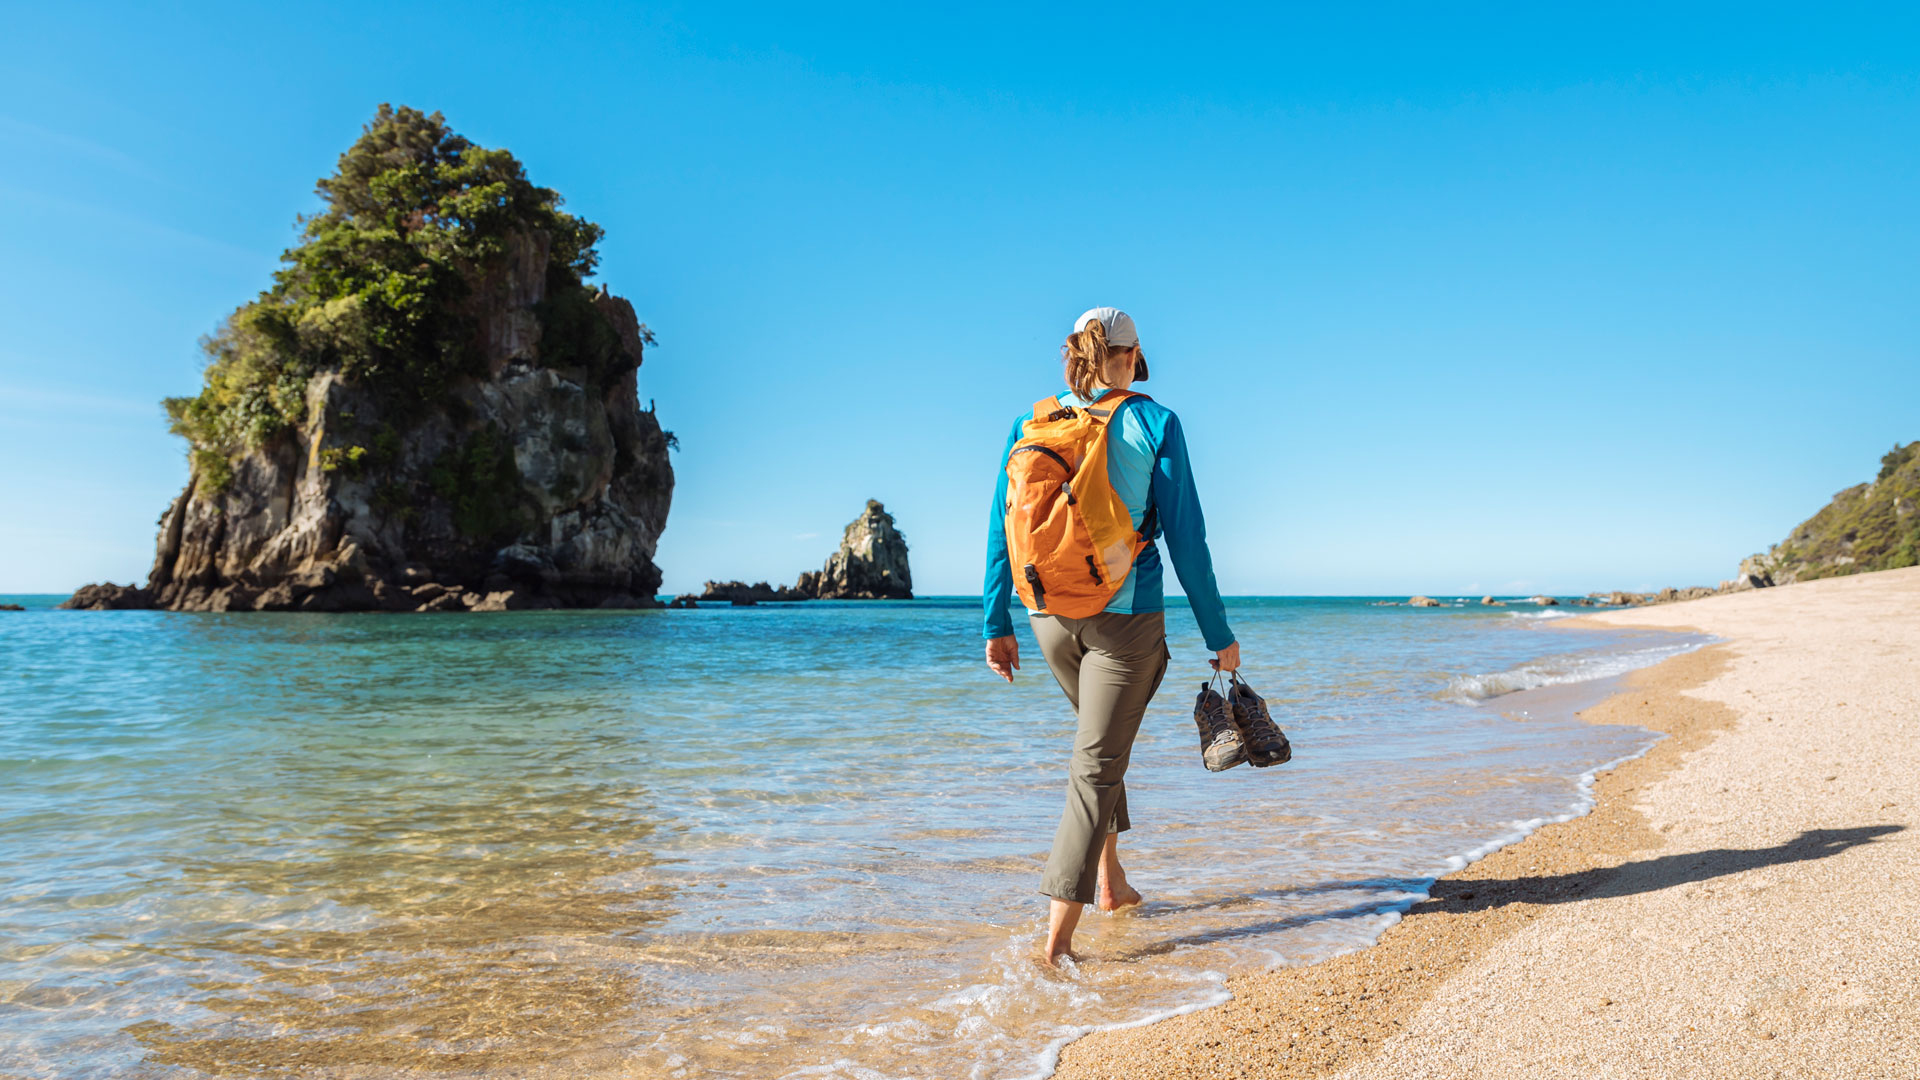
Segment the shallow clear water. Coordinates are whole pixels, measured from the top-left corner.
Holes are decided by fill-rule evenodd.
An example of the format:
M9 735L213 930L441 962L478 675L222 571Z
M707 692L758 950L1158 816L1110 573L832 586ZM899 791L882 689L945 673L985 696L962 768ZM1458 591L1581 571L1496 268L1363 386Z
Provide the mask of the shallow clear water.
M1231 601L1249 673L1296 746L1291 765L1208 774L1200 766L1190 711L1206 657L1184 608L1168 612L1173 666L1144 726L1127 783L1135 827L1121 846L1145 908L1083 922L1081 965L1057 975L1030 964L1045 907L1034 889L1059 808L1072 717L1022 627L1025 670L1007 687L981 665L975 600L670 611L397 616L51 612L42 597L25 613L0 613L0 1072L77 1076L231 1073L518 1075L539 1064L580 1076L1033 1076L1068 1035L1218 999L1232 969L1317 959L1369 942L1429 881L1473 852L1582 807L1581 774L1650 745L1639 729L1585 726L1558 712L1515 721L1512 690L1609 675L1688 646L1674 637L1563 630L1511 610L1391 608L1325 598Z

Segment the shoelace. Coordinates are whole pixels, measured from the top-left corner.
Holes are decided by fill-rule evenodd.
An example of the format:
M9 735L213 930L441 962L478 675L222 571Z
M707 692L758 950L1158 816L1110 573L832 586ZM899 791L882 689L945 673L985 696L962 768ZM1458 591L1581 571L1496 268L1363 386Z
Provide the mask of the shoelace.
M1233 720L1231 701L1211 682L1204 684L1198 714L1201 721L1207 728L1206 734L1209 740L1226 730L1237 730Z
M1207 710L1208 717L1217 731L1232 730L1237 733L1238 729L1233 717L1233 703L1230 696L1231 684L1227 685L1225 694L1215 685L1221 676L1217 675L1206 686L1206 691L1210 694L1213 707Z
M1250 733L1263 740L1274 739L1284 740L1285 736L1271 718L1270 712L1263 698L1235 673L1229 690L1234 699L1247 714L1247 726L1252 729Z

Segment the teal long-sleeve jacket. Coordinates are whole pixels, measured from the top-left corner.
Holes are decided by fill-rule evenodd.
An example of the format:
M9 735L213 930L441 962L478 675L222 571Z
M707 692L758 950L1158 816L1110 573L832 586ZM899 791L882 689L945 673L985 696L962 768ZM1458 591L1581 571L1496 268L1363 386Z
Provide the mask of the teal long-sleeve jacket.
M1109 480L1129 509L1136 529L1143 523L1149 504L1156 510L1157 527L1153 539L1164 538L1169 556L1209 651L1220 651L1235 641L1214 576L1202 512L1179 420L1172 411L1144 396L1124 401L1112 419L1108 445ZM992 639L1013 634L1010 606L1016 598L1004 528L1007 487L1006 460L1031 412L1017 416L1003 452L988 524L986 569L983 592L985 613L984 638ZM1128 614L1164 611L1163 566L1157 542L1146 545L1107 611ZM1070 392L1058 395L1062 405L1091 405Z

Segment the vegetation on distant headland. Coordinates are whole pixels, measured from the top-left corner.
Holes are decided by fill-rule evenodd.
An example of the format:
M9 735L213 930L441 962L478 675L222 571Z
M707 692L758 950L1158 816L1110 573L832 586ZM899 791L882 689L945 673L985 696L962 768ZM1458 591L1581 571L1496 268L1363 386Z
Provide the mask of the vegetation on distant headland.
M1665 589L1658 593L1640 594L1625 593L1593 594L1592 599L1608 605L1670 602L1747 589L1920 565L1920 440L1903 446L1897 444L1883 457L1875 480L1840 491L1826 506L1766 552L1743 559L1735 577L1714 588Z
M563 324L548 333L550 364L552 346L599 329L583 281L594 270L601 227L562 211L558 193L533 184L511 152L479 147L449 129L441 114L383 105L361 136L340 158L336 174L317 183L327 208L302 220L302 239L284 253L273 286L231 314L219 330L201 343L210 361L201 393L164 402L174 431L190 441L197 468L213 490L225 487L231 457L306 421L308 380L329 368L377 392L388 415L406 416L436 398L455 377L484 375L476 299L483 299L482 282L499 274L513 236L538 232L548 238L546 320Z
M1875 480L1839 492L1826 506L1766 552L1743 559L1735 577L1714 587L1667 588L1647 593L1607 591L1569 600L1571 604L1590 607L1612 607L1667 603L1803 581L1920 565L1920 440L1903 446L1897 444L1883 457ZM1449 606L1425 596L1414 596L1404 603L1416 607ZM1519 603L1558 604L1556 598L1536 597ZM1484 606L1507 606L1489 595L1479 602ZM1398 606L1398 601L1383 601L1381 606Z
M1763 577L1766 583L1778 584L1920 565L1920 440L1894 448L1882 457L1880 470L1873 481L1848 488L1763 555L1752 556L1742 567L1742 573Z

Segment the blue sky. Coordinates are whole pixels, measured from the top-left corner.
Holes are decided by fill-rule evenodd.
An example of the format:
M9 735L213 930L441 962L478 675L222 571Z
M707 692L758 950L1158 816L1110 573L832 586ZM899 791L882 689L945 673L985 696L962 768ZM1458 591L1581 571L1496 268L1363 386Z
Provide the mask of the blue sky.
M975 593L996 456L1013 413L1058 385L1057 343L1082 308L1114 303L1135 315L1156 377L1141 387L1181 413L1193 452L1223 589L1233 594L1577 591L1714 582L1874 468L1889 445L1920 438L1920 22L1910 7L1598 6L1577 14L1531 5L1309 9L762 7L747 5L424 5L399 2L366 7L10 5L10 56L0 81L0 593L145 578L156 518L185 480L184 457L156 402L198 386L197 339L266 283L320 177L383 100L443 112L463 135L515 151L534 177L607 229L600 276L658 332L640 383L681 443L674 508L658 558L675 592L711 577L785 580L819 565L866 497L883 498L909 537L921 593Z

